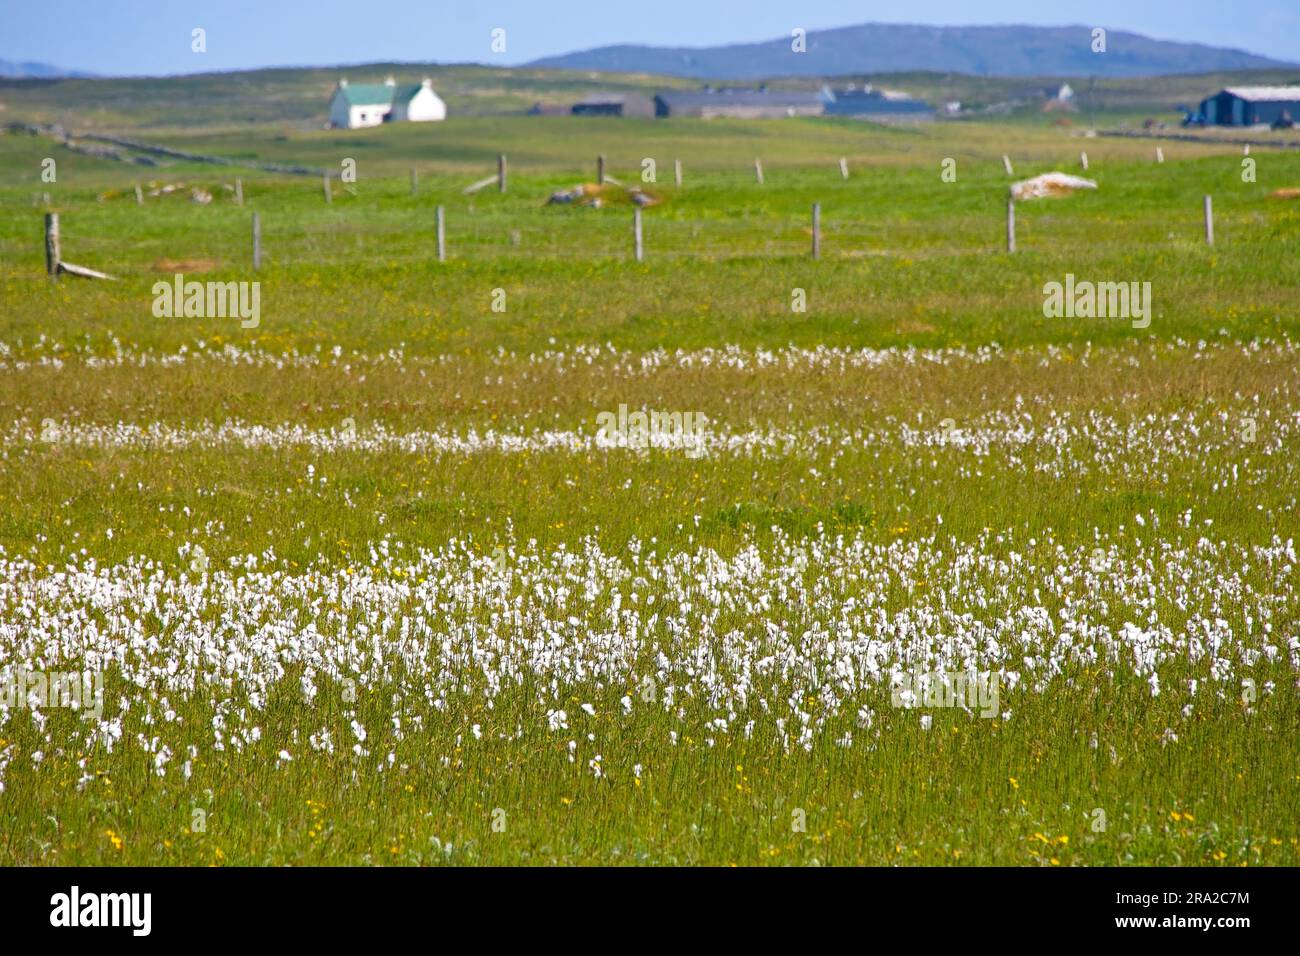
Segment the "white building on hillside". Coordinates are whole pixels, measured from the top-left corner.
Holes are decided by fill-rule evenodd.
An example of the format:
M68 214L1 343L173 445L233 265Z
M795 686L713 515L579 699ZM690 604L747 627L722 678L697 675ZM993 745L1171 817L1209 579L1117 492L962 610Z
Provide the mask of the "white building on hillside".
M346 79L340 79L330 100L329 109L330 126L337 128L356 128L380 125L385 122L400 121L426 122L445 120L447 106L433 90L431 80L426 78L420 84L398 86L390 76L383 84L349 84Z

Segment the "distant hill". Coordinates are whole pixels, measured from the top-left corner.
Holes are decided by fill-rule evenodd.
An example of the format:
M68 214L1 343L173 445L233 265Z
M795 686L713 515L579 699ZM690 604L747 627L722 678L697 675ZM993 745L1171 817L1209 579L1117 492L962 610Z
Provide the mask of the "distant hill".
M90 73L72 70L66 70L50 64L30 61L17 62L0 59L0 77L7 78L37 78L41 79L60 78L86 78L95 75Z
M286 133L325 128L329 97L341 76L355 83L379 83L390 74L403 84L431 77L453 120L470 116L522 116L536 102L563 106L591 93L654 93L698 88L701 80L655 74L386 62L335 67L283 68L159 77L0 79L0 132L6 122L60 123L76 131L116 133L148 141L160 130L229 130L273 124ZM971 111L1006 108L1047 122L1053 119L1042 112L1044 91L1057 89L1065 77L1056 74L1031 77L981 76L954 72L914 71L775 78L768 82L772 89L813 91L825 81L834 85L872 83L882 87L901 90L934 103L960 101ZM1175 105L1197 104L1203 97L1229 86L1276 86L1300 83L1300 68L1204 73L1146 78L1121 77L1079 81L1071 77L1077 103L1090 119L1111 114L1128 119L1161 115L1173 121Z
M535 60L530 66L588 70L656 73L705 79L742 80L782 76L825 76L868 73L923 71L998 76L1129 77L1272 68L1293 65L1237 50L1162 40L1116 30L1107 30L1105 54L1091 52L1091 27L977 26L962 27L879 24L865 24L807 33L805 54L792 52L790 36L765 42L698 48L673 48L630 45L610 46Z

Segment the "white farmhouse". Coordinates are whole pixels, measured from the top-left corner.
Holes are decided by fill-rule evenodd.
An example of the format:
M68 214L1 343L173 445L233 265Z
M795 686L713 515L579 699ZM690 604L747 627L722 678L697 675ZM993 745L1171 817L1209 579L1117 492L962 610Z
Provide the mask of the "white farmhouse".
M426 78L420 84L398 86L390 76L383 84L349 84L345 78L340 80L331 98L329 108L330 126L337 128L356 128L380 125L385 122L402 121L426 122L445 120L447 106L433 90L431 80Z
M424 122L445 120L447 113L445 103L433 90L430 78L425 78L419 85L396 88L390 117L391 121L401 121Z

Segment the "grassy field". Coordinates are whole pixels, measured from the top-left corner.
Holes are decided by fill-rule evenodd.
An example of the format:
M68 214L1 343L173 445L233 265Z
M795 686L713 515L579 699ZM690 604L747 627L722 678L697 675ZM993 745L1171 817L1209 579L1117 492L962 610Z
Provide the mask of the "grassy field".
M479 64L374 63L330 68L280 68L166 77L74 79L0 79L0 118L63 123L76 130L194 132L219 128L238 133L253 128L299 131L323 128L330 94L340 76L354 83L380 82L389 75L408 83L429 76L454 117L518 116L538 102L565 105L594 92L637 92L651 95L664 90L699 89L703 81L648 74L495 67ZM1051 123L1058 115L1043 116L1042 92L1069 82L1075 90L1079 112L1065 117L1085 126L1096 118L1109 122L1150 118L1172 124L1180 119L1179 106L1195 107L1204 97L1227 86L1294 84L1295 70L1269 69L1142 78L1012 77L914 72L809 78L773 77L767 81L771 89L819 90L822 84L872 83L883 88L902 89L935 105L958 100L967 111L1006 110L1019 121Z
M888 129L826 120L647 122L485 116L367 131L159 128L151 142L246 160L358 169L326 205L319 181L180 162L153 171L70 153L43 137L0 134L0 677L38 688L0 701L0 863L1164 864L1293 865L1300 861L1300 601L1295 544L1300 442L1300 201L1270 195L1300 184L1300 153L1258 147L1255 182L1243 182L1240 147L1169 142L1158 166L1150 142L1073 135L1042 120ZM1045 317L1044 283L1085 280L1151 283L1150 320ZM229 317L156 317L154 283L187 280L261 283L257 326ZM1098 191L1018 204L1018 252L1004 252L1005 151L1021 175L1078 168L1085 149ZM549 194L592 178L598 152L616 178L661 200L644 211L645 262L632 260L632 204L615 188L602 208L544 205ZM44 192L61 218L64 259L114 274L116 283L44 277ZM692 431L602 433L601 415L621 408L703 416ZM40 676L86 673L102 681L102 699L78 710L40 698ZM976 675L989 695L944 707L908 675ZM492 171L498 151L510 155L509 192L461 190ZM449 260L437 262L433 209L446 209ZM261 216L266 260L251 270L251 213ZM822 258L809 258L812 203L822 204ZM1216 245L1204 244L1200 203L1214 194ZM182 187L135 204L134 182ZM44 157L58 160L58 182L39 181ZM656 160L657 182L641 183L643 159Z

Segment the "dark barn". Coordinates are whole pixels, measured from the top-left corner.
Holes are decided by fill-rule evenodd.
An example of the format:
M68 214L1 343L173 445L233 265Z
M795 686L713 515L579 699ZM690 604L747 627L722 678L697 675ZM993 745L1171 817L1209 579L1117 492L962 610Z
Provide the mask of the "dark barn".
M1203 100L1200 106L1200 118L1207 125L1240 126L1286 124L1300 118L1300 86L1283 87L1242 87L1228 88Z
M638 117L648 118L655 116L655 104L651 98L642 94L629 93L627 94L598 94L587 97L573 104L571 111L573 115L598 116Z

